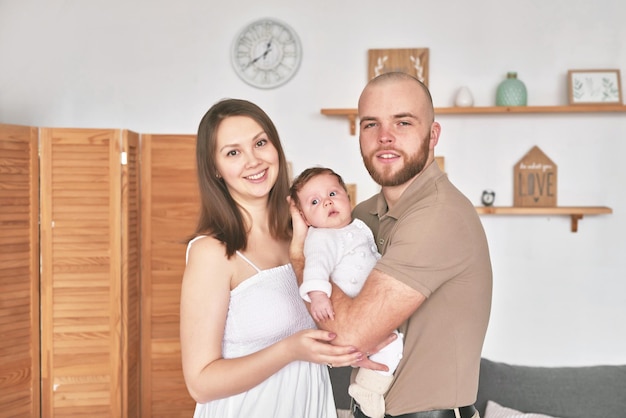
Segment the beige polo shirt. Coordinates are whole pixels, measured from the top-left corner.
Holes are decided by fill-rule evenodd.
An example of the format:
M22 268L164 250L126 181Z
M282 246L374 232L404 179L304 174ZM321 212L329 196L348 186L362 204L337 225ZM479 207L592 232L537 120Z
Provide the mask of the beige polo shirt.
M476 401L481 353L490 314L492 289L492 273L487 241L481 222L473 205L449 180L434 162L426 168L405 191L393 209L389 211L383 195L379 194L360 204L354 210L355 217L362 219L373 231L378 248L382 255L375 268L397 279L423 294L427 299L400 328L404 335L404 355L395 373L394 381L385 398L387 413L392 415L470 405Z

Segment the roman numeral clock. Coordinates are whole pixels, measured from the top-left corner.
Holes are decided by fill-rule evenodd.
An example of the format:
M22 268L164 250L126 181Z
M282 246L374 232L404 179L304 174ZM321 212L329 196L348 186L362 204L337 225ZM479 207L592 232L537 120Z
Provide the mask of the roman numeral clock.
M237 75L248 84L257 88L268 89L279 87L291 79L298 71L302 58L302 48L300 40L296 32L287 24L272 18L265 18L253 22L244 27L237 35L232 43L231 56L232 64Z

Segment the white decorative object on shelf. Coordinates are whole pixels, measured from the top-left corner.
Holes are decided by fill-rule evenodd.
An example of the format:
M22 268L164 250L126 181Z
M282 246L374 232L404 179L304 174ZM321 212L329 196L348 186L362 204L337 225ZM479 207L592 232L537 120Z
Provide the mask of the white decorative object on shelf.
M467 86L462 86L458 91L455 98L455 106L460 107L469 107L473 106L474 102L473 96L471 92Z

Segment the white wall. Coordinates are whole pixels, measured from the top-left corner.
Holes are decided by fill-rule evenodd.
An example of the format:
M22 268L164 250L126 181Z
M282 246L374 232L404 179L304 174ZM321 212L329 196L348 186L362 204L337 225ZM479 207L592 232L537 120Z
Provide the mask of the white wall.
M349 135L347 120L319 115L321 108L354 107L367 77L367 49L430 47L430 86L437 106L451 106L456 88L468 84L478 105L493 105L496 86L511 69L528 85L530 105L566 104L565 75L568 69L619 68L626 74L626 4L621 0L501 0L453 1L397 0L386 3L369 0L295 2L288 0L214 2L209 0L66 0L30 1L0 0L0 122L24 125L130 129L140 133L195 133L198 121L211 104L224 97L246 98L259 104L274 118L296 173L315 163L335 167L348 182L358 183L359 201L378 191L361 164L357 138ZM577 233L571 233L568 217L482 217L492 251L494 274L494 305L483 355L492 359L523 364L571 365L626 362L626 195L623 183L626 178L626 114L480 116L440 116L443 131L438 148L452 181L477 205L483 188L495 189L497 205L512 205L513 165L535 144L558 164L558 204L563 205L611 206L615 214L584 217ZM239 80L230 66L229 49L234 35L248 22L267 15L286 21L300 34L305 54L300 71L292 81L274 91L256 90Z

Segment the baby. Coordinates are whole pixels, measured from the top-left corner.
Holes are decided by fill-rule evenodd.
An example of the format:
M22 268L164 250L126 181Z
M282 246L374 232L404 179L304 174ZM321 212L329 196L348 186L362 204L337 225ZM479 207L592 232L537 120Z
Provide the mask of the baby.
M305 264L300 294L306 301L311 303L311 314L318 323L335 317L330 297L331 289L330 279L344 292L351 297L355 297L361 289L372 268L380 257L371 231L365 223L358 219L352 219L350 199L343 179L330 168L316 167L304 170L294 181L290 191L291 198L309 227L304 246ZM349 386L349 393L359 405L361 410L371 418L383 418L385 413L384 395L391 384L394 372L402 356L402 334L398 333L398 338L380 351L370 357L373 361L384 364L389 368L389 372L380 372L362 368L357 372L355 382Z

